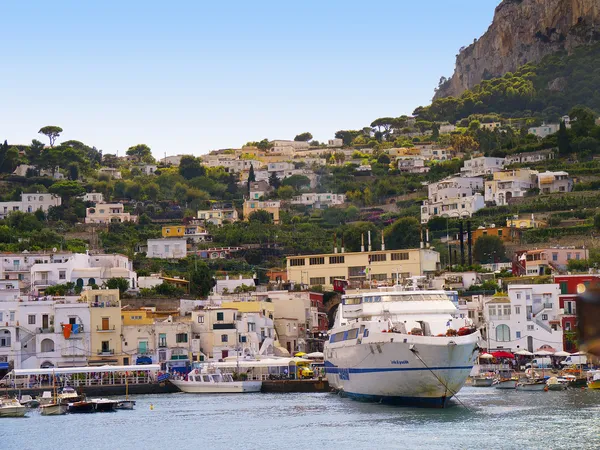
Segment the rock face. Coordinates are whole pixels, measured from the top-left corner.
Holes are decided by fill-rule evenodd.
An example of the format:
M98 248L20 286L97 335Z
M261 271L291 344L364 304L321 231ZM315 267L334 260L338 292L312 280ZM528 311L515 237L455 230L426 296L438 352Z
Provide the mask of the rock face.
M537 62L547 55L562 50L570 51L576 47L600 41L600 0L503 0L501 4L496 8L493 23L482 37L471 45L462 49L457 57L456 68L453 76L439 87L434 98L457 96L485 79L501 76L529 62Z

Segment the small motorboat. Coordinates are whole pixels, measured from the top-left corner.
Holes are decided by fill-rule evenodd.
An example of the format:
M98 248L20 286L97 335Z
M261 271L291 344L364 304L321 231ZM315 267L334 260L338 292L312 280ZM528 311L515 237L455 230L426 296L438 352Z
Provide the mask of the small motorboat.
M64 404L56 403L52 403L50 404L40 405L40 414L44 416L58 415L62 415L66 414L68 410L68 406Z
M17 399L11 398L0 399L0 417L24 417L28 409L20 403Z
M73 414L84 413L92 413L96 412L95 406L92 402L84 401L76 401L78 402L68 403L68 412Z
M114 412L118 404L118 401L104 398L98 398L96 399L91 399L90 401L93 405L95 412Z
M588 389L600 389L600 370L595 370L587 372L587 385Z
M54 394L50 391L43 391L42 396L37 398L40 404L41 405L45 405L50 404L55 402Z
M136 401L132 400L121 400L123 401L118 401L118 403L116 407L116 409L121 410L133 410L136 404Z
M565 378L553 377L552 377L547 380L547 385L549 390L552 391L559 391L566 390L568 386L569 380Z
M492 385L497 389L515 389L517 385L518 381L517 379L509 378L498 378L494 380Z
M22 395L19 399L20 404L26 407L31 408L36 408L40 406L40 401L36 399L35 399L30 395Z
M85 395L79 395L74 388L69 386L65 386L57 397L58 398L58 402L68 404L80 402L85 401Z
M493 376L485 375L481 375L473 377L472 378L472 384L470 384L474 387L491 387L494 382L494 378Z
M517 383L516 390L519 391L534 391L539 392L549 390L545 379L532 379L534 380L529 380Z
M170 381L182 391L188 393L201 393L205 394L216 393L243 393L260 392L262 385L262 381L234 381L231 374L227 373L221 373L220 370L209 368L194 369L186 376L185 380L172 380Z

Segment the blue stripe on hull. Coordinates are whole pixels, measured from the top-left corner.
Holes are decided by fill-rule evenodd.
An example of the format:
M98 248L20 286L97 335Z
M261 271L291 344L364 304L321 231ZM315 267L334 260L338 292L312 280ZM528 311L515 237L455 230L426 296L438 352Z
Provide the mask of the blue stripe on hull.
M473 366L472 365L468 366L460 366L438 367L434 367L426 368L428 367L406 368L401 367L383 368L353 368L345 369L333 366L325 366L326 373L331 374L335 374L340 372L340 370L346 370L350 373L367 373L388 372L411 371L419 371L442 370L471 370Z
M448 403L450 396L446 397L414 397L392 396L382 396L365 394L361 394L348 392L342 393L350 399L366 402L375 402L392 405L401 406L408 406L430 408L444 408Z

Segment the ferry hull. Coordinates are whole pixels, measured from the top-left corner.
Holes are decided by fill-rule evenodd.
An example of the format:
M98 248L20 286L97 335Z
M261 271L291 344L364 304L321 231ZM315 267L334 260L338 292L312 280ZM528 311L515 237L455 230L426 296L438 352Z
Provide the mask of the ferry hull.
M445 407L449 399L463 387L470 373L478 353L476 349L479 332L466 336L459 336L450 338L393 334L383 335L380 343L372 339L366 340L359 344L344 346L326 345L326 369L328 381L332 387L350 398L366 401L373 401L398 405L432 407Z
M221 383L212 383L192 382L180 380L171 380L171 383L178 387L182 392L191 393L206 394L229 393L247 393L260 392L262 384L260 381L227 382Z

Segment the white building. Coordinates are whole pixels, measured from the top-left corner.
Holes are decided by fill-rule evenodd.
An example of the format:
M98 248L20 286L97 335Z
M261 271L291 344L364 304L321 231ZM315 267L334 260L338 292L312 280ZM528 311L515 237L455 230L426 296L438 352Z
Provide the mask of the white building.
M553 159L555 155L553 150L548 149L532 152L527 152L510 155L506 157L506 165L515 164L522 164L535 163L548 160Z
M257 160L241 159L223 159L213 160L211 159L205 164L209 167L224 167L228 172L233 173L245 172L249 171L251 166L256 170L262 167L264 164Z
M103 224L127 222L137 222L138 217L124 211L124 205L121 203L99 203L95 206L86 209L86 214L85 223Z
M278 177L282 178L285 172L290 170L294 170L295 169L295 165L293 163L289 162L272 162L274 163L269 163L267 167L267 171L268 171L270 175L271 173L275 172Z
M439 133L442 134L447 134L456 131L456 126L452 124L441 124L439 128Z
M61 260L45 263L36 263L31 266L30 275L31 291L40 294L49 286L71 282L81 288L94 285L101 286L110 278L125 278L129 283L131 289L136 289L137 275L133 270L131 261L125 255L113 254L102 254L94 255L77 253Z
M147 254L147 258L174 259L184 259L187 255L187 239L183 238L163 238L161 239L148 239L147 242L148 249Z
M560 124L546 124L544 123L540 126L536 127L532 127L528 129L528 133L536 136L539 138L544 138L559 131Z
M506 205L514 198L523 198L529 190L537 187L537 178L538 172L530 169L515 169L513 170L504 171L494 173L492 181L485 181L485 201L494 203L499 206Z
M273 144L273 152L278 152L284 149L293 149L294 152L304 150L308 150L310 146L309 142L302 141L282 140L275 140L270 142Z
M329 139L328 142L327 146L330 148L341 148L343 145L343 139L335 138L333 139Z
M421 210L421 222L426 223L433 217L447 217L452 218L471 217L473 213L485 206L484 197L478 191L483 189L483 179L478 177L452 177L440 181L436 183L429 184L428 189L428 200L423 203Z
M25 251L21 253L8 253L0 254L0 278L4 281L9 282L18 289L20 288L24 293L28 293L31 286L31 281L30 274L31 268L34 264L53 263L62 263L67 261L73 254L72 252L31 252Z
M98 170L98 174L101 175L106 175L113 179L122 179L122 175L120 169L108 167L103 167Z
M229 275L226 275L225 279L217 279L216 284L213 290L216 294L234 293L235 289L242 286L251 287L255 287L256 283L254 278L245 278L241 275L237 278L230 278Z
M403 156L397 158L397 166L399 171L405 173L425 173L429 172L430 168L425 165L425 158L421 156Z
M144 164L136 166L141 171L143 175L154 175L158 167L156 164Z
M160 159L160 163L164 165L178 167L180 164L182 157L187 155L175 155L171 156L167 156L163 158ZM192 156L194 155L189 155Z
M101 203L105 202L104 201L103 194L101 193L91 192L93 193L87 193L85 194L81 197L84 202Z
M256 181L250 183L249 194L250 199L255 200L259 200L267 197L267 196L273 189L267 181Z
M42 210L46 214L50 207L56 207L61 205L61 198L53 194L45 193L21 193L21 201L4 202L0 202L0 219L6 218L11 212L18 211L29 213L33 213L38 210Z
M542 284L538 285L509 285L508 290L508 297L492 297L484 306L484 319L488 326L488 332L489 351L498 350L505 350L513 352L520 350L534 352L544 345L549 345L558 350L563 350L563 333L560 323L560 317L559 298L560 288L558 284Z
M569 176L568 172L562 171L553 172L547 171L548 172L539 173L538 178L538 187L542 194L571 192L573 188L573 180Z
M290 204L297 205L302 205L311 207L315 209L323 209L332 206L336 206L343 205L346 200L346 194L321 193L303 193L303 194L293 197Z
M461 168L461 176L468 177L474 177L492 174L503 169L506 162L505 158L487 157L483 156L481 157L473 158L464 162L464 167Z

